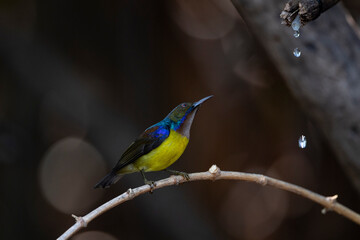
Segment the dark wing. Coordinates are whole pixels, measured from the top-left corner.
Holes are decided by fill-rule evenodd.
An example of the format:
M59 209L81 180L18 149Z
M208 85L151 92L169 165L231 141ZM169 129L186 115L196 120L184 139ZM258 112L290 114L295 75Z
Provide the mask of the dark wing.
M132 163L137 159L146 154L160 145L169 135L170 130L169 127L165 126L158 125L154 125L143 132L128 148L121 157L119 161L113 169L113 170L117 172L122 168Z

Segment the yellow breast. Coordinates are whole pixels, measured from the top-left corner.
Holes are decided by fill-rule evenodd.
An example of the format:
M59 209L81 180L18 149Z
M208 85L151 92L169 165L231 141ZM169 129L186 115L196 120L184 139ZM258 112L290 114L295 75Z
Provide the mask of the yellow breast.
M181 156L185 149L189 141L189 139L173 130L171 130L169 135L167 139L158 147L147 154L142 156L133 163L133 167L139 170L143 169L143 170L147 172L152 171L157 171L164 170L175 162Z

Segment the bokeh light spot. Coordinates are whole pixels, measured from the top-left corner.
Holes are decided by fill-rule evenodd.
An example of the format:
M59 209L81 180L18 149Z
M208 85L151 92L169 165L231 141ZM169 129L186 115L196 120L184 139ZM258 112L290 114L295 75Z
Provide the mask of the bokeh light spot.
M103 192L94 190L93 186L105 173L105 164L99 152L90 144L81 139L70 137L60 140L51 146L43 158L40 167L39 175L42 192L51 205L60 211L68 214L73 213L82 214L97 201Z

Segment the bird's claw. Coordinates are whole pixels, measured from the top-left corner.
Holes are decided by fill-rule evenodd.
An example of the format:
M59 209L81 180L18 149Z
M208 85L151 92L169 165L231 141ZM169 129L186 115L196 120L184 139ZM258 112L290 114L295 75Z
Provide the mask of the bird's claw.
M150 193L153 193L153 191L156 186L156 185L155 181L147 180L144 181L145 184L150 186Z
M188 173L184 172L179 172L178 176L179 175L180 175L186 179L187 181L190 180L190 177Z
M190 180L190 177L188 173L174 170L167 169L165 170L175 175L179 175L186 179L187 181Z

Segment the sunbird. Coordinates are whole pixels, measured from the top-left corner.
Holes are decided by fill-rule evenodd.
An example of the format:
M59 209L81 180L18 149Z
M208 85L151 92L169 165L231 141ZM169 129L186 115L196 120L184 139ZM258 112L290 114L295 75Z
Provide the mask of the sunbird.
M213 96L208 96L196 102L191 103L187 102L182 103L175 108L161 121L146 129L127 149L122 155L120 159L110 173L105 176L101 181L94 186L94 188L106 188L118 181L122 175L136 172L140 172L143 178L145 184L149 184L152 188L154 186L154 182L146 179L144 171L146 172L166 170L173 174L181 175L189 181L189 177L187 173L168 169L167 168L175 162L183 153L188 144L190 136L190 129L196 114L201 104Z

